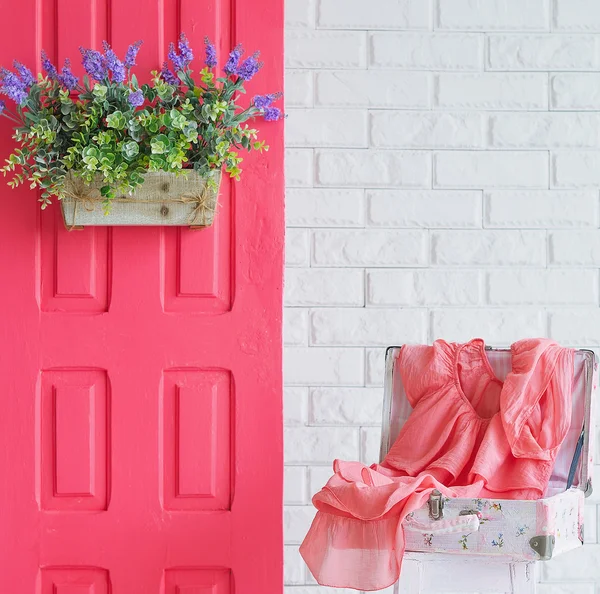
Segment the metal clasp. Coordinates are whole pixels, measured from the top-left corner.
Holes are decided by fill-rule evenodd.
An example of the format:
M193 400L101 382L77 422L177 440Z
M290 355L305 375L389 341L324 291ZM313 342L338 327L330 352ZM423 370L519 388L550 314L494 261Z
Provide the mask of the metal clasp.
M444 504L442 494L438 490L434 490L430 495L428 502L429 510L429 514L430 518L434 520L440 520L443 516L443 510Z

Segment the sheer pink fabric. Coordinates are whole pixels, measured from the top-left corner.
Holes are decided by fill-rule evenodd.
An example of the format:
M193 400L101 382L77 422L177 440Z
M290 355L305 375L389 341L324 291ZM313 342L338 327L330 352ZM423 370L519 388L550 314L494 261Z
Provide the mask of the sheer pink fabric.
M570 426L573 352L548 339L528 339L512 344L512 371L503 383L496 378L487 358L483 341L476 339L464 344L448 343L439 339L431 346L404 346L400 354L400 374L413 411L382 464L368 467L356 462L334 461L335 474L312 500L318 512L299 551L316 579L322 585L352 588L369 591L388 587L398 579L404 550L404 535L401 522L411 512L425 505L431 491L436 488L448 497L487 497L511 499L536 499L542 497L551 474L555 456Z

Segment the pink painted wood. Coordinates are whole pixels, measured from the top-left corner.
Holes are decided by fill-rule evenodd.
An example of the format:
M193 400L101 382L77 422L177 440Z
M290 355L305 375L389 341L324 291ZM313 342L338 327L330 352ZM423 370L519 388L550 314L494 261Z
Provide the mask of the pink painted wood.
M271 150L266 155L247 157L243 181L235 186L224 182L216 225L208 230L149 228L95 228L66 232L57 206L41 213L32 191L2 188L0 214L0 400L0 591L18 594L149 594L153 593L276 594L282 591L281 313L283 218L282 130L279 124L260 124ZM143 38L138 72L159 68L170 41L184 29L201 59L204 35L216 39L222 58L237 41L262 50L266 67L251 85L250 94L282 89L282 3L259 0L80 1L24 0L3 11L3 33L0 37L0 63L9 67L14 57L36 68L42 46L54 60L77 59L79 45L98 47L106 37L121 54L129 42ZM4 159L13 147L9 123L0 121L0 158Z

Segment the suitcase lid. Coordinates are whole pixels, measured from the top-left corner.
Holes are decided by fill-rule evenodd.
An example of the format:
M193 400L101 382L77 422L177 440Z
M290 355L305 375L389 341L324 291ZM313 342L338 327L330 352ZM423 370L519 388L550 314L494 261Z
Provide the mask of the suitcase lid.
M591 493L591 481L592 465L590 455L593 450L592 442L594 438L592 406L597 380L598 359L592 350L575 350L573 388L573 406L571 427L557 455L554 470L549 483L546 495L553 495L573 486L583 489L587 498ZM412 410L405 393L399 369L398 358L402 346L391 346L386 350L385 363L383 416L380 459L383 460ZM511 351L507 348L497 348L486 346L488 359L497 377L503 381L512 368L511 363Z

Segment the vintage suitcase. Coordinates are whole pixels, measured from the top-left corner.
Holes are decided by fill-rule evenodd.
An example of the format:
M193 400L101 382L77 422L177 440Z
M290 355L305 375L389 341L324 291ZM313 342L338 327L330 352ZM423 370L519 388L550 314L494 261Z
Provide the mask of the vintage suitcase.
M545 497L539 500L505 500L446 498L436 491L432 493L427 506L411 514L404 522L406 551L446 553L465 555L493 555L517 561L544 560L583 545L583 525L584 497L591 493L591 482L593 442L592 408L597 381L597 358L591 350L576 350L573 384L573 407L571 428L557 456L553 473ZM401 347L391 347L387 350L385 362L385 386L381 456L382 460L396 438L411 409L404 392L398 364L398 357ZM502 381L511 369L511 350L486 348L489 360L497 376Z

